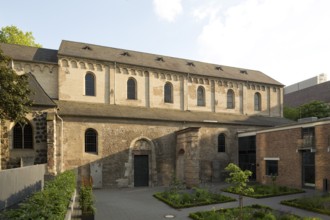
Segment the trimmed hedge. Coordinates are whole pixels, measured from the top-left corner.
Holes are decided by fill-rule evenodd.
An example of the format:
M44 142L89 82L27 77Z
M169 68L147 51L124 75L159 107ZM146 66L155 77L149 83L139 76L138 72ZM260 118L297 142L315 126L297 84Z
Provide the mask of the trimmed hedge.
M197 188L196 190L195 188L195 193L177 192L170 192L168 191L155 193L153 196L163 202L174 208L184 208L214 204L229 202L236 201L236 200L230 197L219 194L213 194L206 190Z
M281 201L281 204L290 206L306 210L322 214L329 215L330 215L330 210L329 208L324 206L325 203L327 203L329 207L330 203L330 194L329 194L327 195L326 195L318 197L305 197L297 199Z
M254 185L251 185L255 192L247 194L242 194L245 196L259 199L260 198L276 197L277 196L287 195L294 194L303 193L306 191L299 189L286 187L284 186L279 186L263 185L258 184ZM236 194L237 194L232 187L227 187L229 188L222 189L222 191L231 193Z
M76 187L76 178L74 172L71 171L67 171L56 176L54 180L47 182L46 183L43 191L38 192L34 194L22 203L20 204L18 209L9 210L4 212L2 216L6 219L25 220L47 220L62 220L64 219L73 193Z

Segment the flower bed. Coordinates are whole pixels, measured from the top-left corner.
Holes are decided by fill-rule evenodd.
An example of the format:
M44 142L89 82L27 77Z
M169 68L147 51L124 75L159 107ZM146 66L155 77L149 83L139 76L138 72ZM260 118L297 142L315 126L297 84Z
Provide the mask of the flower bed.
M270 220L289 220L312 219L316 220L318 218L303 218L296 215L281 212L270 208L265 206L255 205L247 206L242 209L241 218L240 215L240 208L233 208L216 210L199 212L192 213L188 216L195 220L224 220L237 219L241 219L248 220L246 219L257 220L265 219Z
M317 196L298 198L300 199L286 200L281 202L281 204L282 204L299 208L315 212L323 214L330 215L330 193L328 193L326 194Z
M304 191L300 189L286 187L286 186L263 185L260 184L256 184L249 186L252 187L254 191L243 195L246 196L256 198L264 198L277 196L293 194L299 193L303 193ZM237 194L232 186L227 188L223 189L223 191Z
M198 188L194 188L191 192L187 191L174 191L168 190L170 191L159 192L155 194L153 196L174 208L184 208L198 206L213 204L220 203L235 201L235 199L220 194L212 193L207 190Z

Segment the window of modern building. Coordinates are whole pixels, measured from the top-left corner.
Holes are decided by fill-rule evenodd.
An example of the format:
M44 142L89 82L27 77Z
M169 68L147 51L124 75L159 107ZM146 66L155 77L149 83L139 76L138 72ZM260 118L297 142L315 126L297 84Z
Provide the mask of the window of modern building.
M93 73L87 73L85 76L85 95L88 96L95 96L95 77Z
M129 78L127 82L127 99L133 100L137 99L136 90L136 82L134 78Z
M97 132L93 129L90 128L85 131L85 152L89 152L96 153L97 151Z
M173 87L171 83L169 82L167 82L164 87L164 102L167 103L173 103Z
M219 134L218 137L218 152L225 152L225 136L222 132L222 134Z
M13 148L16 149L32 149L33 147L33 132L31 124L29 122L26 122L22 123L16 123L13 129Z
M227 109L234 109L235 107L235 98L233 90L229 89L231 90L228 90L227 95Z
M199 86L197 90L197 106L205 106L205 92L204 88L205 87Z
M265 160L266 164L266 175L271 176L278 176L278 160Z
M257 111L261 111L261 97L260 93L256 92L254 96L254 110Z

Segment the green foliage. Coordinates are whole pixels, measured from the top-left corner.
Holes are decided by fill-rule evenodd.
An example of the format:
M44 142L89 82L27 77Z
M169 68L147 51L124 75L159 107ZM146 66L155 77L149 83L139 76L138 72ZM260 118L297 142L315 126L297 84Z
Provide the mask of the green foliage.
M2 27L0 31L0 41L1 43L16 44L21 45L38 47L42 47L42 45L35 43L35 40L32 34L32 32L25 32L25 33L21 30L17 28L18 27L11 25L13 26L10 26Z
M29 97L31 92L28 86L28 82L26 74L20 76L15 73L9 66L10 62L10 58L4 56L0 49L0 120L7 119L12 121L16 120L17 121L22 121L25 115L25 114L29 112L29 106L33 105Z
M279 211L273 210L269 207L257 205L253 205L251 206L247 206L243 208L243 212L241 214L239 208L234 208L215 210L192 213L188 216L195 220L221 220L240 219L238 218L249 220L277 220L275 219L284 220L292 220L311 219L309 218L302 218L298 216L292 214L284 213ZM316 220L318 218L312 218Z
M305 197L297 199L282 201L281 204L287 205L312 211L314 212L318 212L318 213L330 215L330 195L329 193L321 196L319 196Z
M285 118L290 119L296 121L300 118L300 112L299 108L287 107L285 106L283 110L283 114Z
M76 180L75 175L72 171L67 171L55 177L55 179L46 183L43 191L38 192L34 194L24 202L20 204L18 209L10 210L3 214L5 219L22 220L36 220L34 219L43 220L49 219L56 220L61 220L65 217L70 201L72 195L76 186Z
M80 206L82 210L83 213L95 213L94 201L93 197L92 188L91 186L82 186L80 189L79 196L79 200Z
M312 117L322 118L330 116L330 108L328 104L322 101L313 101L311 102L300 106L301 112L301 118Z
M177 192L186 188L184 184L178 179L177 180L176 175L174 172L171 178L171 181L169 187L170 185L170 191L175 192Z
M300 193L304 192L303 190L294 188L290 188L285 186L267 185L254 184L249 187L253 188L253 192L248 193L242 195L256 198L263 198L277 196L282 195L286 195ZM233 187L228 187L227 189L223 189L223 191L234 193L238 194Z
M172 207L177 208L183 208L197 206L212 204L227 202L231 201L235 201L235 200L229 197L221 195L222 194L216 194L212 193L205 189L198 188L194 188L193 190L188 192L184 191L174 191L168 190L154 194L154 197L166 203Z
M322 118L329 117L330 115L330 106L326 102L320 101L312 101L312 102L304 104L300 106L295 108L285 107L283 113L284 113L284 117L293 120L297 121L300 118L313 117Z
M249 182L249 178L252 174L253 173L249 170L242 171L238 166L232 163L230 163L225 169L225 170L230 172L229 175L230 177L226 179L226 182L232 184L233 189L236 193L241 195L244 194L248 194L253 192L253 188L247 185L247 182Z

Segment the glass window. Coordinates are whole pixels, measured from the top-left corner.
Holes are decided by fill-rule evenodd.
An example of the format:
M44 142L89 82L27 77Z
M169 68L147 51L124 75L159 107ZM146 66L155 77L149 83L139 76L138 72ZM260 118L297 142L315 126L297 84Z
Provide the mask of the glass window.
M171 83L169 82L167 82L164 87L164 102L167 103L173 103L173 87Z
M205 92L204 88L205 87L199 86L197 90L197 106L205 106Z
M255 93L254 98L254 110L257 111L261 111L261 97L260 93L256 92L258 93Z
M230 109L234 109L235 107L234 93L233 90L229 89L231 90L228 90L227 95L227 108Z
M88 96L95 96L95 78L94 74L90 73L87 73L85 76L85 95Z
M90 128L86 130L85 135L85 152L97 152L97 133L94 129L90 129Z
M129 80L128 78L127 85L127 99L135 100L137 96L136 95L136 83L135 79L131 78Z
M219 134L218 139L218 152L225 152L225 135L223 134Z
M266 160L266 175L271 176L278 176L278 160Z
M33 133L31 124L27 122L23 123L16 123L13 129L13 148L16 149L32 149L33 147Z

